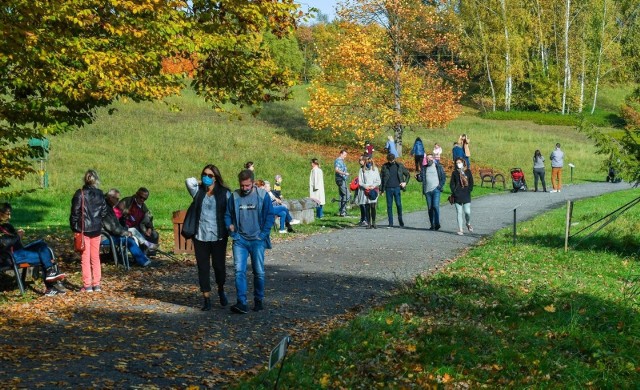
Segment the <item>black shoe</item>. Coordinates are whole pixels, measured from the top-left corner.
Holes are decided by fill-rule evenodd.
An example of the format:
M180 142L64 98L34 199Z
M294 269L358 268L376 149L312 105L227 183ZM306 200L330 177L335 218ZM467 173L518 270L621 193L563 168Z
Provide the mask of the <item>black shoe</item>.
M219 291L218 293L221 306L225 307L226 306L228 305L228 300L224 291Z
M238 303L234 304L236 305L231 306L231 311L234 313L241 314L245 314L248 312L247 305L245 304Z
M55 267L53 266L49 267L46 271L46 275L45 280L47 282L52 282L60 280L65 278L66 274L57 272Z
M261 300L255 300L254 302L254 306L252 310L255 311L260 311L264 309L263 305L263 301Z
M436 231L440 229L441 227L441 225L437 224L436 226L435 224L435 229Z
M210 311L212 307L211 304L211 300L209 297L205 297L204 299L204 303L202 308L200 309L203 311Z
M435 230L435 228L432 224L432 226L430 226L428 230L432 230L431 231Z
M404 227L405 226L403 220L399 220L399 223L400 227Z
M294 229L290 226L288 227L287 228L287 232L290 233L295 233Z
M372 222L371 226L373 229L377 229L377 224L376 226L375 222Z

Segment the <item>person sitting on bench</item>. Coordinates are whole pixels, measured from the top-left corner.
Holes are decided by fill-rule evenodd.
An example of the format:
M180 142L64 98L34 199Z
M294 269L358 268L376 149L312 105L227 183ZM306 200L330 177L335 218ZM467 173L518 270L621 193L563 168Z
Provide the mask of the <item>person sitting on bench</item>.
M142 234L144 241L139 243L148 247L148 255L153 256L157 247L159 240L159 233L154 229L153 222L153 217L145 202L149 196L149 190L141 186L134 196L126 197L119 202L118 206L122 213L122 219L123 223L133 234L136 238L136 231Z
M45 271L43 276L49 290L54 282L64 279L66 275L64 273L60 273L54 263L53 254L46 243L42 240L38 240L23 246L22 239L24 232L22 229L15 229L10 223L12 212L12 206L8 203L3 203L0 207L0 251L5 252L11 252L15 260L16 264L28 264L31 266L41 266Z

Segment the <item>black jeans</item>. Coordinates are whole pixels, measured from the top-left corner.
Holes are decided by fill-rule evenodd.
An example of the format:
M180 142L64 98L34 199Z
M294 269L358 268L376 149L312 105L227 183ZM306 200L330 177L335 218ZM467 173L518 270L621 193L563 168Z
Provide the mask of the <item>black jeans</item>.
M534 187L537 192L538 188L538 180L540 179L543 189L543 191L546 191L545 174L545 169L543 168L534 168L533 172L534 176Z
M201 292L211 292L210 268L212 264L214 271L214 275L219 292L223 290L226 278L226 267L225 262L226 258L227 238L217 241L200 241L193 239L194 250L197 264L199 285Z

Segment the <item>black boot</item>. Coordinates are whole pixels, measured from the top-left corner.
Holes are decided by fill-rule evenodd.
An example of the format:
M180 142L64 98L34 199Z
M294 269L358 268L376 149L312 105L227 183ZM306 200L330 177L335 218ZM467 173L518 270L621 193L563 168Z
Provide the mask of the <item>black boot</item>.
M219 290L218 293L221 306L223 306L223 307L228 305L228 300L224 291L225 290Z
M209 297L204 297L204 303L202 308L200 309L203 311L210 311L212 307L211 305L211 301Z
M400 227L404 227L404 224L402 215L398 215L398 219Z

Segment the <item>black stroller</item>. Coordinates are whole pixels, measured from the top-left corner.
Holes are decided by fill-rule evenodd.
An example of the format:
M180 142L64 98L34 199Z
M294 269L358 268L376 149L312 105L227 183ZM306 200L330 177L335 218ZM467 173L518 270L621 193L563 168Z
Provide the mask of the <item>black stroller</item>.
M515 193L519 191L527 191L525 176L521 168L512 168L510 171L512 182L513 188L511 192Z

